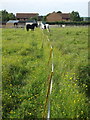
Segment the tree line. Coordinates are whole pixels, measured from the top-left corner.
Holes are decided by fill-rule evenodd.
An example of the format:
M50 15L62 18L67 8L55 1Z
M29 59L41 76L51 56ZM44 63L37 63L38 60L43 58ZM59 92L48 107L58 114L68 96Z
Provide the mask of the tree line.
M5 10L1 10L3 11L0 11L1 17L2 15L1 20L4 21L12 20L16 19L15 15L13 13L9 13Z
M5 10L1 10L3 11L0 11L1 16L0 19L2 19L2 21L15 20L16 18L16 17L13 13L9 13ZM81 16L80 18L79 12L72 11L70 14L70 20L73 21L82 21L83 20ZM45 15L47 16L38 16L28 19L29 20L36 20L39 21L37 20L46 21L46 17L50 14ZM63 13L60 11L56 12L59 13Z

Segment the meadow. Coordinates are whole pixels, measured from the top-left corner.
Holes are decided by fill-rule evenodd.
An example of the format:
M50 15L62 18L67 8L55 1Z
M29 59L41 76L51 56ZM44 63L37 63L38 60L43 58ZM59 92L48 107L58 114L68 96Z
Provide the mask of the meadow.
M48 77L51 71L51 59L49 66L48 63L50 52L50 45L54 46L53 47L53 60L54 66L53 81L52 92L50 96L49 95L51 106L51 113L50 118L62 118L69 119L67 118L76 119L74 118L81 119L89 119L90 117L90 75L90 67L88 64L88 27L67 27L65 28L51 28L49 32L36 28L35 31L30 31L28 32L24 29L2 29L2 85L2 105L3 119L6 118L12 119L14 118L21 119L25 119L42 118L43 116L46 97L48 86ZM49 39L51 41L48 41L48 37ZM46 110L47 113L47 107Z

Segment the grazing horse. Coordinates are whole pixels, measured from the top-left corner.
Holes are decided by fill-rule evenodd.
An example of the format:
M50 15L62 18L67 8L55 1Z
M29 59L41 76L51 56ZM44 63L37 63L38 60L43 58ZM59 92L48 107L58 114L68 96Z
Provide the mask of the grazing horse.
M41 22L40 27L41 29L45 29L45 25L42 23Z
M48 29L46 30L50 31L49 26L49 24L44 24L42 22L40 28L43 29Z
M18 27L18 23L16 21L14 24L15 29L16 28Z
M26 29L28 32L30 28L33 32L34 30L34 28L39 26L38 25L37 23L33 23L32 25L28 24L26 24Z
M63 23L62 28L65 28L65 25Z
M45 24L46 26L46 30L47 28L48 32L50 32L49 25L50 24Z

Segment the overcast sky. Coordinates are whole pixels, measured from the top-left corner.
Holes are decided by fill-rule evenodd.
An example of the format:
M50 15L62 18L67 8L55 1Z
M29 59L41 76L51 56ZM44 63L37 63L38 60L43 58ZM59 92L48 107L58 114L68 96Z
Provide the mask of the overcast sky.
M81 17L87 17L88 15L88 2L90 1L86 0L0 0L0 10L4 10L5 8L8 12L12 13L11 12L15 14L21 12L27 13L26 12L30 13L34 12L35 13L39 13L39 15L45 15L54 11L60 11L64 13L68 13L74 11L72 10L77 11L78 11Z

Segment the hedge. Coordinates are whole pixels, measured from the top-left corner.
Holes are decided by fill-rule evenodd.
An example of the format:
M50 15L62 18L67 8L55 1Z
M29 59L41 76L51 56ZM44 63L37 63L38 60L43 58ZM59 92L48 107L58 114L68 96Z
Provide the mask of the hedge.
M61 25L63 24L68 25L90 25L90 21L81 21L75 22L77 21L71 22L62 21L59 21L55 22L45 22L50 25L56 25L54 24Z

